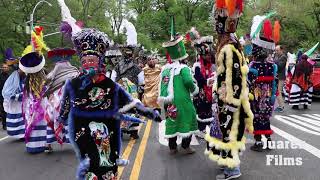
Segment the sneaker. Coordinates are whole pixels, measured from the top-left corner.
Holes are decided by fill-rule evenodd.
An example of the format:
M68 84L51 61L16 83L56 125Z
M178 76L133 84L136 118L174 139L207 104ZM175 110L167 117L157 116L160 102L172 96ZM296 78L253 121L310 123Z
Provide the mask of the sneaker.
M127 166L128 165L130 161L126 159L118 158L120 159L116 159L116 162L117 166Z
M299 110L299 106L298 105L294 105L293 104L292 109L297 110Z
M243 174L240 173L238 174L231 175L225 174L220 174L216 176L216 180L226 180L235 179L241 176Z
M249 148L253 151L262 152L263 150L263 144L261 143L255 143L254 145Z
M45 146L45 153L52 153L53 151L52 147L51 146L47 146L46 148Z
M201 131L200 130L197 134L196 132L196 136L201 139L204 139L205 135L205 132Z
M226 167L227 166L219 166L219 170L222 171L224 171Z
M173 155L177 154L178 152L178 150L176 149L170 149L170 154Z
M284 107L282 107L278 106L274 111L276 112L280 112L280 113L284 112Z
M189 147L188 148L184 149L186 148L182 148L183 155L184 154L194 154L195 152L195 150L193 148Z

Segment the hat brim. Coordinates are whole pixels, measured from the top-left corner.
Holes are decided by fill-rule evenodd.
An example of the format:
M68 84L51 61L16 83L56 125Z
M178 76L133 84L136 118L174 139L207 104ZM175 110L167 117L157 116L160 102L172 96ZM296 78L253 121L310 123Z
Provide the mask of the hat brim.
M16 64L20 63L19 62L19 60L17 59L13 60L9 60L9 62L7 59L5 64L9 66Z
M19 62L19 69L21 69L24 73L29 74L37 73L38 72L42 70L45 65L45 59L43 56L41 63L38 65L34 67L26 67L21 64L21 62Z

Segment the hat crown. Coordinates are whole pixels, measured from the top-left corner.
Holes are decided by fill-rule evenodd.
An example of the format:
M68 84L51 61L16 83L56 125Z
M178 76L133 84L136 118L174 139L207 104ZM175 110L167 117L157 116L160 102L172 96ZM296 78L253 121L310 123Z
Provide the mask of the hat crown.
M73 42L75 46L77 51L80 56L95 55L99 57L103 57L105 54L109 45L110 40L109 40L107 35L103 32L100 31L96 29L90 29L86 28L88 29L84 29L73 36Z

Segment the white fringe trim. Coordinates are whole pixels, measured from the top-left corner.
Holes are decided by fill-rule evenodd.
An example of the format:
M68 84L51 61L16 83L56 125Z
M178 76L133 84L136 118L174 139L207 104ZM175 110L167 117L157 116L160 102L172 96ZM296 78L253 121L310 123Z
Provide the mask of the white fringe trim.
M194 130L196 131L190 131L187 133L182 133L178 132L174 134L170 135L166 135L163 137L167 138L180 137L182 137L183 138L191 136L191 135L199 133L199 130Z
M198 66L200 68L201 67L199 62L195 62L192 68L193 75L195 72L195 70Z
M139 103L141 103L141 101L137 99L133 99L133 101L119 109L119 113L124 113L130 110L135 107L137 107L135 106Z
M196 117L199 122L212 122L214 119L214 117L202 119L197 115Z

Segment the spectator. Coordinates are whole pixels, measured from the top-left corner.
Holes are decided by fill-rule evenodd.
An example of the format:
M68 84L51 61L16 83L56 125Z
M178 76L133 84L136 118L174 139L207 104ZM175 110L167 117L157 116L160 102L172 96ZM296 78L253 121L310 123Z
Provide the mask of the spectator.
M5 82L7 79L9 75L9 66L7 64L3 64L0 72L0 92L1 92L5 83ZM3 129L6 130L6 112L4 110L3 106L3 102L4 100L2 95L0 95L0 119L2 122Z
M276 65L277 63L278 69L278 97L277 95L278 107L274 110L277 112L283 112L284 110L284 101L282 95L284 84L286 78L285 73L287 58L286 53L284 53L284 49L282 46L278 45L276 48L275 53L276 53L275 60Z

